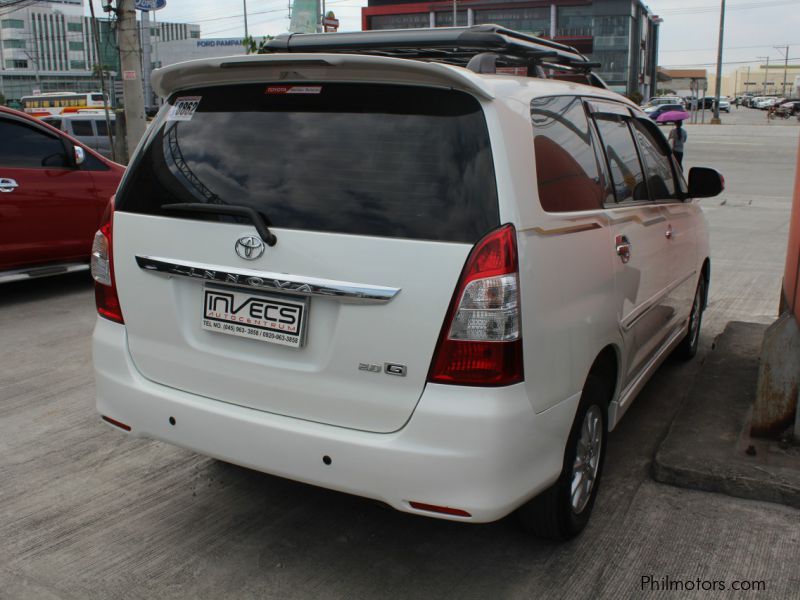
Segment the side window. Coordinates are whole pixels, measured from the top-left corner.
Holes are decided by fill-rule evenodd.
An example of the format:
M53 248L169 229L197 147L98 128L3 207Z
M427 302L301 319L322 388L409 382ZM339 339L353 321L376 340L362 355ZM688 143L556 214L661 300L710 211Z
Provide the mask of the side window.
M95 126L97 131L97 135L105 137L108 135L108 131L107 124L105 120L95 120Z
M581 99L574 97L535 98L531 103L531 117L533 126L535 159L539 197L543 210L550 212L562 212L600 209L605 198L605 184L599 168L590 127Z
M94 133L91 120L72 120L72 129L73 135L80 137L89 137L94 136Z
M629 119L620 115L605 113L595 113L595 119L604 147L616 196L618 202L649 200L649 196L635 144L628 123Z
M69 164L65 148L61 140L22 123L0 119L0 166L7 167L30 168L67 168Z
M634 119L632 123L638 142L644 164L647 186L653 200L677 199L673 170L669 157L664 151L655 138L653 133L647 130L646 126Z

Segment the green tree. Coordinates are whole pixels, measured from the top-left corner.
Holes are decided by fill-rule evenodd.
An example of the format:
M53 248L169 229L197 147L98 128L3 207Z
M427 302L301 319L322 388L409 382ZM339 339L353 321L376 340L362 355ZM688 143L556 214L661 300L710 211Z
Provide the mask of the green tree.
M245 54L259 54L266 53L266 45L269 40L273 39L273 36L263 36L259 42L252 36L248 36L243 39L242 44L245 49Z

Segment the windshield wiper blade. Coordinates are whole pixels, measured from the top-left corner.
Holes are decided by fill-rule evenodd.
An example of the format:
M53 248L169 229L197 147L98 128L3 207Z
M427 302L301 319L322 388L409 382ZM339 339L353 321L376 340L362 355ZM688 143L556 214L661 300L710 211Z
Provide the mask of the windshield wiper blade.
M200 213L234 216L249 218L255 227L262 240L270 247L274 246L277 242L277 238L269 229L265 220L260 213L251 207L235 205L212 204L200 203L177 203L162 205L162 210L169 211Z

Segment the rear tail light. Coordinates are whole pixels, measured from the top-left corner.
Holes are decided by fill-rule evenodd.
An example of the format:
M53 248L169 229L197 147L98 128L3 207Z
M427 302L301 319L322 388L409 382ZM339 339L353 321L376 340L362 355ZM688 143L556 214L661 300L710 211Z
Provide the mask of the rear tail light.
M91 256L91 272L95 282L95 297L98 314L103 317L118 323L124 323L123 317L116 289L112 253L114 200L112 197L105 210L99 228L94 237Z
M515 228L509 224L489 233L474 246L463 270L441 332L428 377L429 382L459 385L488 386L506 386L523 380L521 322L517 249Z

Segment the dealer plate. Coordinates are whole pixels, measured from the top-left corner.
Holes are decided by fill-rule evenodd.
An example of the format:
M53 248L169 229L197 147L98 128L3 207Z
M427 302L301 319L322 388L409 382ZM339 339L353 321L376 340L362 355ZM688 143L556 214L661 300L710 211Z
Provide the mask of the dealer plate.
M306 324L309 302L305 299L256 293L249 290L243 290L222 286L204 285L204 294L202 328L209 331L253 339L276 344L298 348L304 346Z

